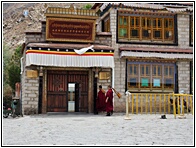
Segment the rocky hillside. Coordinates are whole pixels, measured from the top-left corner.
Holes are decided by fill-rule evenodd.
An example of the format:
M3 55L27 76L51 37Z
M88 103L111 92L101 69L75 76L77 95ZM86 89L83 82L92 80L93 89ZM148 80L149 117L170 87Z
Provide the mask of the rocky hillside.
M41 21L46 19L45 18L44 14L46 5L49 7L69 7L71 3L3 3L3 39L4 43L10 46L10 50L14 50L17 46L22 44L25 40L25 36L24 31L27 30L37 30L35 31L41 30ZM82 8L83 6L87 4L88 3L74 3L74 6L78 8ZM28 14L25 18L24 13L25 9L26 10L28 11ZM93 2L89 4L93 5Z

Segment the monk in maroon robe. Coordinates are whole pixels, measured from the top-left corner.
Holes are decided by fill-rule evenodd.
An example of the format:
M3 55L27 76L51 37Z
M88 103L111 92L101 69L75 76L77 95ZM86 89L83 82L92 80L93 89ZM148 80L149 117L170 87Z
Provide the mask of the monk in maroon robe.
M99 89L98 95L96 101L96 106L97 114L99 113L97 112L105 111L106 110L105 97L105 91L103 90L101 85L100 84Z
M106 94L106 109L107 115L105 116L109 116L113 114L113 92L111 87L109 84L108 89L108 90Z

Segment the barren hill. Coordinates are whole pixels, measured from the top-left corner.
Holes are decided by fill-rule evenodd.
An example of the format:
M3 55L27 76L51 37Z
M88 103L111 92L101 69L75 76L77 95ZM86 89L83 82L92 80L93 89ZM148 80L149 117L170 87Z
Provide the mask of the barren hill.
M3 3L3 39L4 43L10 46L10 50L14 50L17 46L22 44L25 40L25 35L24 31L29 30L34 30L38 31L41 30L41 21L46 19L45 18L44 14L45 10L45 4L49 7L69 7L71 3ZM74 3L74 6L78 8L82 8L83 6L87 4L88 3ZM27 10L28 14L25 18L24 11ZM89 4L93 5L93 2Z

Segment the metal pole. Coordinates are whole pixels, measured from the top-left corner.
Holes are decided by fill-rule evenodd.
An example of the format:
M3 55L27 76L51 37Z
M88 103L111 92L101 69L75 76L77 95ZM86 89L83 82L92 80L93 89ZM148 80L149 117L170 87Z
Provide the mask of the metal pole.
M172 94L173 104L173 112L175 120L176 118L176 107L178 106L175 106L175 102L176 102L174 95L174 91Z
M182 114L182 110L183 104L182 106L183 100L183 98L182 100L183 95L181 95L182 97L181 98L180 96L181 101L181 106L180 104L181 108L181 112L179 117L177 118L181 119L185 119L186 117ZM181 90L180 93L181 94L184 94L184 90Z
M183 101L182 103L182 97L180 97L181 103L181 116L182 114L182 105Z
M129 102L131 94L130 92L126 91L126 115L124 119L127 120L131 120L131 118L129 116Z
M182 97L180 97L181 103L180 108L181 106L181 112L180 112L182 116L182 105L183 101L182 103ZM181 90L180 93L181 94L184 94L184 90ZM182 96L183 95L181 95L181 96Z

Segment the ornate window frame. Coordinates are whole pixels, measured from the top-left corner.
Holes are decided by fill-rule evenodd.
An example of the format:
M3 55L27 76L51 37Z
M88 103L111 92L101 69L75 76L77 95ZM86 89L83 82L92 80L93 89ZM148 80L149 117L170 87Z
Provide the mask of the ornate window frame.
M118 11L117 12L117 35L116 33L117 39L117 43L134 44L142 44L163 45L171 45L176 46L178 45L177 32L177 15L175 14L169 14L151 13L149 14L144 12L144 13L140 12L136 13L137 12L127 11L122 13ZM126 17L128 21L128 25L123 25L119 22ZM127 32L126 36L121 35L121 29L128 30L124 32Z
M131 61L127 60L126 77L126 84L125 88L127 88L127 90L136 92L151 91L161 92L166 91L172 92L175 91L175 87L176 79L175 75L176 73L176 67L175 63L167 63L162 62L158 63L154 62L143 62Z

